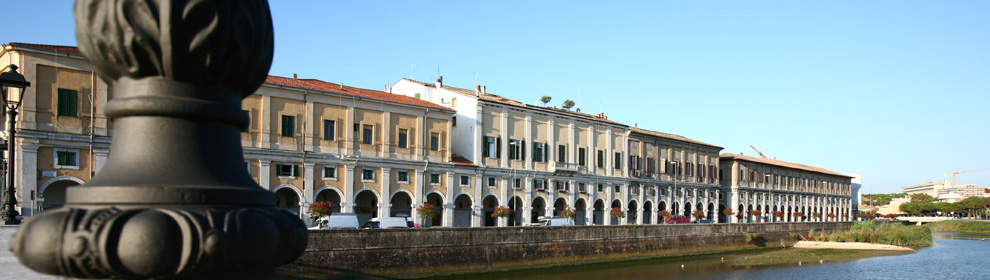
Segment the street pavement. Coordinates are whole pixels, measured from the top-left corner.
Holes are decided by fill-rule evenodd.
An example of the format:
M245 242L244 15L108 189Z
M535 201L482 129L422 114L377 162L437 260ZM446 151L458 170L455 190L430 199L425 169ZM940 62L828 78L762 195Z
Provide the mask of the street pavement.
M61 277L37 273L21 264L15 255L11 252L9 247L11 238L16 232L19 226L12 226L0 225L0 279L26 280L41 279L65 279Z

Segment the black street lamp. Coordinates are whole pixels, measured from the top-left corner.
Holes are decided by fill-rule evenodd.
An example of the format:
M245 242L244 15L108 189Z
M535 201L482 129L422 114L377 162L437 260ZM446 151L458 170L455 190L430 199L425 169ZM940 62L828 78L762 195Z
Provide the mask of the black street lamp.
M30 84L24 77L16 71L18 68L15 64L10 64L6 72L0 73L0 91L7 113L7 118L8 122L7 127L8 133L7 146L7 154L8 156L6 180L7 180L6 188L3 192L0 216L6 225L15 225L20 224L20 220L16 219L19 213L14 208L17 202L15 195L15 172L14 168L15 162L15 157L14 153L15 145L15 119L17 114L16 110L20 107L25 90Z

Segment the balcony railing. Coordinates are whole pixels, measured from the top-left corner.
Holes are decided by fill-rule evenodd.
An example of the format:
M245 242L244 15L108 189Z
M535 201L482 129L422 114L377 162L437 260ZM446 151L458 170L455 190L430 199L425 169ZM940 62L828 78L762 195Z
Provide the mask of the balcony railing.
M585 172L586 167L573 163L559 162L549 162L549 171L552 172Z

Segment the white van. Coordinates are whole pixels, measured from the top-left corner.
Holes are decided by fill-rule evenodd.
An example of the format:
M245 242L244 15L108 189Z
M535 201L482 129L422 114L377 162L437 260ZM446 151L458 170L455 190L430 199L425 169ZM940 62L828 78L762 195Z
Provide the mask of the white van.
M572 220L568 218L560 217L540 217L536 223L531 223L530 226L570 226L574 225Z
M380 217L376 218L373 218L364 224L361 228L403 228L414 227L412 220L408 217Z
M355 229L359 226L357 217L355 213L334 213L334 214L327 216L322 217L318 219L315 226L308 228L310 229Z

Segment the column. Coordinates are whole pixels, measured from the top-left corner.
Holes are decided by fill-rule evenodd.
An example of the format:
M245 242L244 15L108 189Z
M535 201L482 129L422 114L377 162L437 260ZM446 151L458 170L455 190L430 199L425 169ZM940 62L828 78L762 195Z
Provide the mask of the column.
M385 167L382 168L381 185L381 200L379 210L378 217L391 217L391 181L390 177L391 173L391 168Z
M270 183L271 169L271 165L270 167L271 161L269 160L259 160L259 185L264 189L270 191L271 189Z
M713 223L718 223L722 222L720 218L722 213L720 209L719 204L721 204L720 195L720 190L716 189L715 192L715 199L716 203L715 207L715 211L717 211L714 216L714 220Z
M271 97L268 95L261 95L261 105L259 109L260 121L260 148L265 149L270 149L272 146L272 136L274 131L271 125L272 110L271 107Z
M606 199L604 209L603 217L603 221L605 225L612 225L612 218L610 214L611 212L611 207L614 195L612 183L607 183L605 187L606 187Z
M413 216L413 220L419 222L423 222L419 216L415 208L423 204L425 200L425 188L424 183L426 179L424 174L425 170L415 169L414 195L413 210L410 216Z
M546 162L549 164L556 161L557 148L557 144L555 132L555 120L553 117L549 117L547 132L548 137L547 144L547 157ZM551 184L550 187L554 187Z
M307 101L305 108L305 125L303 137L303 151L314 151L314 135L317 135L316 128L318 124L314 113L314 101ZM304 96L307 93L303 92Z
M356 155L357 151L355 148L355 138L357 137L356 133L352 127L350 127L356 123L354 107L348 105L346 115L346 120L344 124L345 144L346 153L343 154L352 155ZM347 174L350 176L351 174Z
M21 187L15 189L15 197L19 196L18 203L14 205L16 210L25 218L35 215L35 210L36 206L31 205L31 193L38 193L38 178L40 178L38 173L38 146L21 144L16 147L15 153L16 167L15 183ZM16 143L20 143L24 140L11 139Z
M533 125L532 114L527 112L525 119L525 130L523 140L525 143L523 144L529 147L523 147L523 151L530 154L528 155L522 155L525 159L524 165L524 169L529 170L533 170L533 156L532 147L535 142L532 137L533 133L532 129ZM527 183L527 190L532 190L528 187L532 186ZM524 220L527 218L523 216Z
M304 196L303 200L305 205L307 205L314 202L315 195L314 182L314 171L315 163L304 162L304 172L303 176L304 180L303 186L304 192ZM305 213L305 209L301 209L301 213Z
M499 137L501 138L501 150L506 153L500 157L500 166L506 168L510 168L509 162L508 151L508 144L509 140L508 136L508 115L507 111L504 107L501 112L500 133ZM500 220L505 220L504 218ZM503 187L505 186L503 183Z
M704 190L704 198L703 203L704 201L703 211L705 214L706 220L710 215L709 205L711 202L711 194L710 190L705 189L707 190ZM715 216L710 222L714 223L714 219L715 221L717 219L717 215L713 215ZM713 211L717 211L717 206L715 206Z
M338 174L338 177L343 174L343 194L341 198L341 212L346 213L350 213L355 212L353 208L356 204L352 201L356 199L354 191L354 173L355 165L344 165L344 171L342 174ZM352 129L345 129L349 131Z
M482 227L484 219L482 201L483 203L483 190L488 187L484 184L484 173L477 172L475 178L475 193L474 200L472 204L472 222L471 220L472 227Z
M523 211L522 215L521 220L522 225L527 225L536 221L531 221L532 213L532 207L531 203L533 199L534 190L533 189L533 178L527 176L524 179L525 190L524 199L522 207ZM530 160L528 164L533 164ZM529 160L530 156L526 158Z
M507 176L503 180L499 180L499 186L501 187L500 194L501 198L497 200L500 201L503 206L508 207L509 203L509 190L511 187L510 181L515 179ZM504 227L508 226L507 220L513 218L512 216L504 218L500 218L496 220L498 227ZM502 158L503 160L508 157L507 156ZM502 142L505 143L505 141Z
M446 172L447 178L446 202L443 206L443 211L442 226L449 227L453 227L454 211L455 204L454 203L456 193L454 191L455 187L460 183L455 181L455 173L450 171Z
M392 152L391 137L390 137L392 128L390 120L390 112L385 111L387 112L383 112L382 125L382 142L381 148L379 153L379 157L384 158L391 158L390 152ZM412 133L412 137L416 137L416 135L428 135L428 133L420 129ZM419 140L414 142L421 145L419 146L424 146ZM418 137L418 139L422 139L425 137Z

